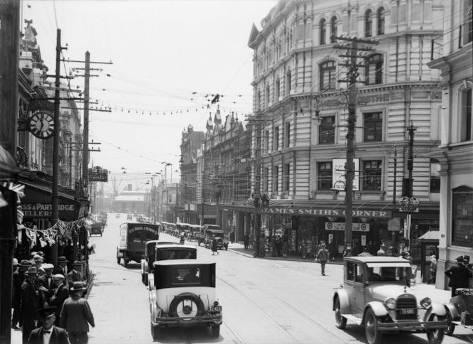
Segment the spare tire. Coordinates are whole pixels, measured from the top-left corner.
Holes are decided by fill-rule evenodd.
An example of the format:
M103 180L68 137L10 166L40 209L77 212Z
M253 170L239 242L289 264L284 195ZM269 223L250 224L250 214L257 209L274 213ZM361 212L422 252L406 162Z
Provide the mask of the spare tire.
M199 296L192 293L183 293L174 297L171 303L169 308L169 312L170 316L184 318L192 318L204 314L205 308L203 303Z

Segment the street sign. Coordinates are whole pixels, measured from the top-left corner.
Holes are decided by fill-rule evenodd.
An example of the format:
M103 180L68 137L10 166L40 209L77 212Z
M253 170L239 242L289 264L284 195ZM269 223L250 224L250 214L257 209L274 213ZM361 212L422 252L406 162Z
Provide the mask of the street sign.
M89 179L90 182L108 182L108 170L106 169L102 169L101 167L97 166L96 167L90 168L88 169Z
M325 222L325 230L329 230L344 231L345 229L345 223L343 222ZM352 223L352 230L355 231L365 232L369 232L371 226L367 223Z

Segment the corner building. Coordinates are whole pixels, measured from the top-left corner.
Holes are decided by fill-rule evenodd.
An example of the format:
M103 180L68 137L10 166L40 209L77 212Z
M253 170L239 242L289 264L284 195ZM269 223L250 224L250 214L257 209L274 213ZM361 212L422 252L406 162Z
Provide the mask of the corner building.
M367 55L365 65L359 69L360 79L367 82L359 85L355 135L355 170L353 216L353 246L356 252L365 246L374 253L382 243L396 247L403 235L405 213L400 212L398 202L403 192L403 180L407 178L408 138L407 127L412 124L416 127L414 143L413 194L420 202L420 210L412 216L411 238L416 259L421 260L420 246L416 245L416 238L431 230L438 230L439 195L440 187L439 161L427 155L440 143L439 115L441 111L440 72L429 68L427 63L440 56L438 46L442 45L442 0L408 1L404 0L380 1L313 0L309 1L280 1L261 22L261 30L253 24L248 45L253 51L254 89L252 125L252 190L270 196L269 208L263 210L263 229L268 237L277 232L284 233L291 254L313 253L318 242L325 239L332 253L340 256L344 248L345 209L344 168L346 154L347 110L346 85L337 81L344 78L342 51L335 48L335 36L347 35L379 41Z

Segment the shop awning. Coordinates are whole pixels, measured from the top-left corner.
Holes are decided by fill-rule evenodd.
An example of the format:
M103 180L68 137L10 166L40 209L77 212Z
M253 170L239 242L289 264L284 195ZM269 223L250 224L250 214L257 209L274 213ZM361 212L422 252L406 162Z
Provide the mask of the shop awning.
M418 240L440 240L440 231L429 231L427 232L421 236L416 239Z
M10 153L1 146L0 147L0 179L7 179L11 178L21 170L17 168L15 159L12 157Z

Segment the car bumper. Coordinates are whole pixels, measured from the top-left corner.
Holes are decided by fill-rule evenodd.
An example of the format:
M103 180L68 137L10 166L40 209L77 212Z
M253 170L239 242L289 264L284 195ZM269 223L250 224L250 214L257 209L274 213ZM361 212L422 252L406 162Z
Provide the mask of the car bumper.
M415 321L396 321L398 322L387 323L379 322L377 328L381 331L385 332L392 331L420 331L440 329L448 329L448 321L431 321L427 322Z
M207 315L194 317L189 319L177 317L160 317L151 321L153 326L179 327L189 326L204 325L218 325L222 324L222 314L218 315Z

